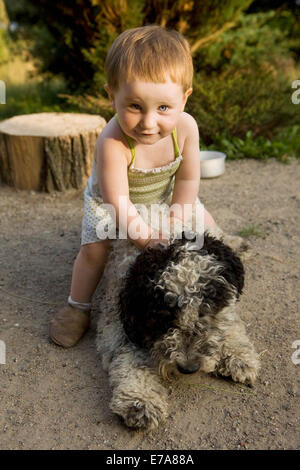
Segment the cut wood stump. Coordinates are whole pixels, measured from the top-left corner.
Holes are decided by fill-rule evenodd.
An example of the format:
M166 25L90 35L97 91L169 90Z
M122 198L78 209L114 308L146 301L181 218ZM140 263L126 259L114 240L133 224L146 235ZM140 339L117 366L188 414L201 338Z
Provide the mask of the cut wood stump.
M16 116L1 122L0 127L0 175L3 182L18 189L42 191L62 191L72 188L78 189L83 187L91 173L94 156L94 147L98 136L106 124L105 119L97 115L69 113L41 113Z

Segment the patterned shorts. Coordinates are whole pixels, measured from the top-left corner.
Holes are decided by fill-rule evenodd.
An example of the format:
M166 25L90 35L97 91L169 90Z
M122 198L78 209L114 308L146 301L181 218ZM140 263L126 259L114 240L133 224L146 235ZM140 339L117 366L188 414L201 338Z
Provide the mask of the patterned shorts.
M97 235L100 233L101 229L105 231L105 227L112 223L112 219L110 214L105 207L104 202L101 196L97 197L92 196L86 187L84 194L84 213L82 222L82 226L81 245L89 244L91 243L100 242L103 240Z

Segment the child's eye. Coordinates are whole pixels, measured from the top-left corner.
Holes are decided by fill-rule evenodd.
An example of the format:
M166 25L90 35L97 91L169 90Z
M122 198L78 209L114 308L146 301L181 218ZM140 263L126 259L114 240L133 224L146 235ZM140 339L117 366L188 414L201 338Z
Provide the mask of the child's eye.
M160 110L163 111L167 111L168 110L168 106L166 105L161 105L159 106ZM165 108L163 109L160 108Z
M136 109L140 109L140 105L133 103L132 104L131 102L130 107Z

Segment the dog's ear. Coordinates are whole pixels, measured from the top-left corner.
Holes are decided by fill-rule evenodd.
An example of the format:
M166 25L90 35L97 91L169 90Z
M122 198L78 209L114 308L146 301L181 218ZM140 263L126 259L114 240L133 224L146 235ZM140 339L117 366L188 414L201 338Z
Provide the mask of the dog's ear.
M155 341L168 331L173 325L176 314L176 308L169 308L163 301L164 294L154 289L149 285L143 288L140 284L138 290L133 291L126 288L121 290L120 295L120 317L124 330L130 341L141 348L150 349L153 345Z
M150 248L144 251L137 257L135 261L129 268L123 286L120 291L119 300L120 318L126 333L131 342L143 348L149 349L158 338L167 332L169 328L173 326L177 308L175 300L170 298L165 299L165 292L161 289L157 288L157 282L162 272L164 271L173 250L172 246L166 249Z
M232 249L221 241L206 234L205 235L203 248L204 252L214 256L216 260L223 268L221 274L226 280L229 284L233 285L237 292L238 297L242 292L244 284L244 276L245 274L243 265L240 259Z
M244 281L244 269L241 261L231 248L226 245L221 241L211 236L206 233L204 239L204 244L202 249L197 252L210 260L207 266L209 275L204 271L200 271L199 282L201 289L200 293L201 301L199 312L200 316L210 315L214 316L221 310L232 302L233 299L237 299L242 292Z

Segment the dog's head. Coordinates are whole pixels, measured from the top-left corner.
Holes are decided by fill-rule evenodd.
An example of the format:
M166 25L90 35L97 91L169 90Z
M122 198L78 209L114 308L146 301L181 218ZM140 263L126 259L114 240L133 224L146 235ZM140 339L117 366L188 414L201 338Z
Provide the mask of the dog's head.
M168 246L159 246L147 249L137 256L135 261L128 270L119 298L120 317L129 340L139 347L149 350L156 361L162 374L167 366L175 365L180 372L187 373L196 371L200 355L205 353L201 348L207 323L223 309L236 301L242 291L244 280L244 271L242 263L230 248L216 239L205 233L203 247L197 247L196 239L187 239L184 234Z

